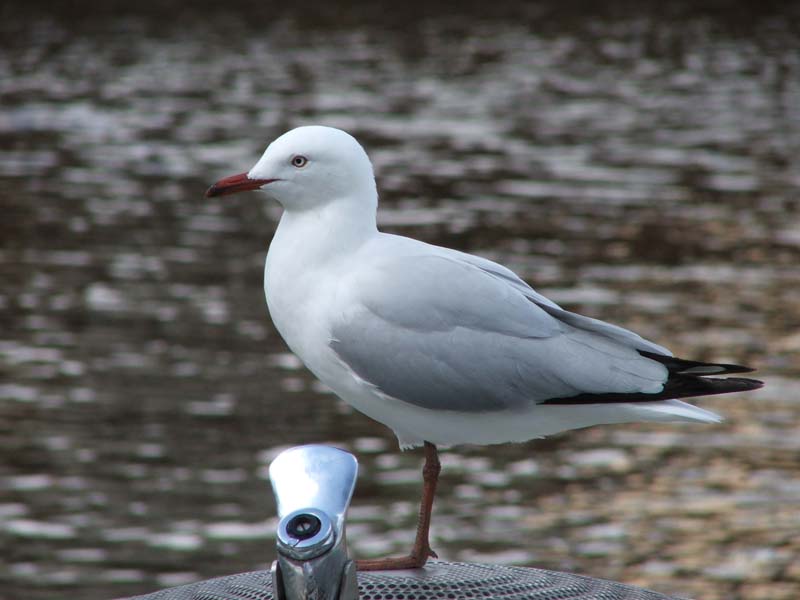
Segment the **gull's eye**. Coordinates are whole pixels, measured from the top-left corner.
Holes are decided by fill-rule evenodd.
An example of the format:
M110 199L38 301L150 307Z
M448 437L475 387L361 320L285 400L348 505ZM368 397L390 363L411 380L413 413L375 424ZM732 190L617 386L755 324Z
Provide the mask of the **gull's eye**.
M292 165L297 168L302 168L308 163L308 159L304 156L300 155L296 155L292 157L291 162Z

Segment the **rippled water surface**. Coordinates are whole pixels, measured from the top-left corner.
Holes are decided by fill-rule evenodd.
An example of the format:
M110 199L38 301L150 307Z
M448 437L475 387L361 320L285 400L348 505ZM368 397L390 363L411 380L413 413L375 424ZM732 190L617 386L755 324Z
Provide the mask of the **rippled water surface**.
M329 395L288 351L271 325L262 296L262 264L280 209L254 194L207 200L202 191L219 177L249 169L270 139L298 124L323 123L348 129L366 145L379 175L382 228L500 260L565 307L625 325L687 357L753 364L769 385L759 393L701 400L728 418L721 426L632 425L595 428L519 445L454 448L443 453L443 482L434 515L433 544L441 557L571 570L702 598L790 599L800 597L800 46L799 15L721 3L716 13L697 13L676 2L651 14L636 4L591 14L570 2L492 9L493 15L396 12L388 2L358 13L311 2L290 8L235 1L209 7L174 4L149 12L115 4L69 13L29 4L2 8L0 65L0 378L0 597L105 599L267 565L273 558L274 511L265 468L283 447L327 441L356 453L362 468L348 526L352 548L360 558L404 551L412 539L419 485L420 452L400 453L390 432Z

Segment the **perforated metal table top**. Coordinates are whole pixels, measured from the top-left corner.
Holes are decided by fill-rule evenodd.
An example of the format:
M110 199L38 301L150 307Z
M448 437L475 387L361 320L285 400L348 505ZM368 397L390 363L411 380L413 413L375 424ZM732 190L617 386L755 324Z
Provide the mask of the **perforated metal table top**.
M411 571L358 572L360 600L479 599L528 600L675 600L674 597L610 581L566 573L530 568L437 561L431 561L422 569ZM270 571L263 570L216 578L135 597L138 600L273 600Z

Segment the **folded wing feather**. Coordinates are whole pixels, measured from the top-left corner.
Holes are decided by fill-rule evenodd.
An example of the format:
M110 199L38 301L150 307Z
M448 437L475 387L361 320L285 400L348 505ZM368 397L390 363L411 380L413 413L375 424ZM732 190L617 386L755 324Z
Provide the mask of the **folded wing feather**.
M667 367L640 354L639 349L668 355L668 351L622 328L567 312L537 293L505 268L483 259L455 252L449 255L400 256L374 263L371 269L360 269L355 279L342 282L349 300L332 327L331 347L355 374L391 397L425 408L472 412L523 409L533 403L590 393L658 393L667 379Z

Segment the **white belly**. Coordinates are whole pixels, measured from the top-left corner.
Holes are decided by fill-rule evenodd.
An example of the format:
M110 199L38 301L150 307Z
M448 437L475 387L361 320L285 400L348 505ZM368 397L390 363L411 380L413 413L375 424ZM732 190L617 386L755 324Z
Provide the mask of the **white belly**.
M430 411L384 396L371 385L354 374L337 356L330 346L330 309L337 281L324 275L314 278L283 268L281 264L285 254L273 246L266 260L264 284L266 300L271 318L276 328L291 350L319 380L333 390L335 394L359 411L393 429L398 436L403 447L421 445L426 438L416 436L413 422L405 426L411 413L420 413L418 417L424 421ZM436 439L440 443L456 443L456 439L446 442Z

